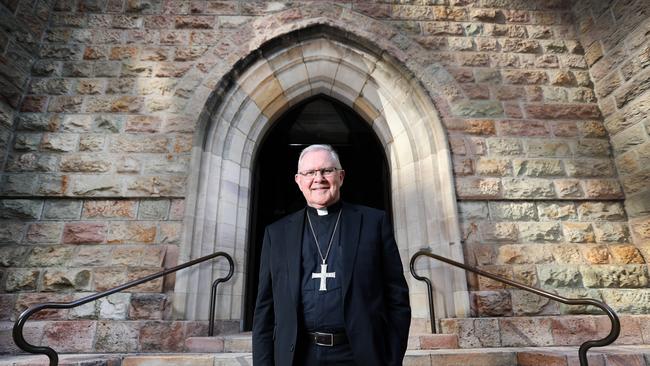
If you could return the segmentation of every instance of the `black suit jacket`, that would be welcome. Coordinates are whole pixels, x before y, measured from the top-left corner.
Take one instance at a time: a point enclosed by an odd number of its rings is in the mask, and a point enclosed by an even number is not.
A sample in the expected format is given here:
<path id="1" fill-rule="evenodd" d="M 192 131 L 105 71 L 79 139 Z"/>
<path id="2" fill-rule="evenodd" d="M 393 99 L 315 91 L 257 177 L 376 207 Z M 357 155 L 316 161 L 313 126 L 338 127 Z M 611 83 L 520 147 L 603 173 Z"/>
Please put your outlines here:
<path id="1" fill-rule="evenodd" d="M 345 327 L 357 364 L 365 366 L 384 365 L 401 365 L 406 349 L 411 316 L 407 284 L 404 277 L 402 265 L 392 229 L 385 212 L 367 207 L 343 203 L 340 226 L 343 267 L 342 289 Z M 303 330 L 299 328 L 299 315 L 301 267 L 301 245 L 305 220 L 305 208 L 282 219 L 266 228 L 261 256 L 258 293 L 253 324 L 253 362 L 255 366 L 275 365 L 280 366 L 293 365 L 298 342 L 304 341 Z"/>

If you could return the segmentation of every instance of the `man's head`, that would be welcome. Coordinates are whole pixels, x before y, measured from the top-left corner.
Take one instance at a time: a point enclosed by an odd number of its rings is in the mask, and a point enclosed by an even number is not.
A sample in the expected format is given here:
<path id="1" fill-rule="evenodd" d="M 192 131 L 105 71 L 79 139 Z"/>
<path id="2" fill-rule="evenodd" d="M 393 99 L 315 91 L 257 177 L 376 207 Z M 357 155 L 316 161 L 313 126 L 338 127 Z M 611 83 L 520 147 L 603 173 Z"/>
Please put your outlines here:
<path id="1" fill-rule="evenodd" d="M 310 145 L 301 152 L 298 163 L 298 172 L 295 176 L 295 180 L 304 196 L 309 206 L 316 208 L 326 207 L 338 201 L 340 197 L 340 188 L 343 183 L 345 172 L 342 168 L 337 154 L 330 145 Z"/>

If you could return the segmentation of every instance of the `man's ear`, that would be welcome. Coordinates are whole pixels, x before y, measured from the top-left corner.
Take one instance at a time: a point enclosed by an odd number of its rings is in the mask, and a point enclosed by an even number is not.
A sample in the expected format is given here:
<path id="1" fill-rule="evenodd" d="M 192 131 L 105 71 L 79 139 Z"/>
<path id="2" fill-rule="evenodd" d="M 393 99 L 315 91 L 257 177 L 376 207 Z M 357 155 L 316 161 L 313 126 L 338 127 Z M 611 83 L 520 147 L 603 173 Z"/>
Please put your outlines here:
<path id="1" fill-rule="evenodd" d="M 342 185 L 344 180 L 345 174 L 345 170 L 341 170 L 339 171 L 340 173 L 340 177 L 341 185 Z"/>
<path id="2" fill-rule="evenodd" d="M 300 187 L 299 178 L 300 180 L 299 174 L 295 174 L 294 177 L 294 179 L 297 185 Z"/>

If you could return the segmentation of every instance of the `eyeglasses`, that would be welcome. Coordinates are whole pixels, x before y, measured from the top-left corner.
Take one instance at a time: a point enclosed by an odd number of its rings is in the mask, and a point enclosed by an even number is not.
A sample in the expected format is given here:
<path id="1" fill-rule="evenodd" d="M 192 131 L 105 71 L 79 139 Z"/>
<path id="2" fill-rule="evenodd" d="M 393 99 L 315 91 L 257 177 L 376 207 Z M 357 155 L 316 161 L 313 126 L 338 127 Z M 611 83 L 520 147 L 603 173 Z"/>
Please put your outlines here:
<path id="1" fill-rule="evenodd" d="M 312 178 L 316 177 L 317 173 L 319 173 L 320 171 L 321 176 L 328 177 L 334 175 L 335 172 L 340 169 L 333 167 L 329 167 L 331 168 L 325 168 L 313 170 L 309 170 L 297 173 L 305 177 Z"/>

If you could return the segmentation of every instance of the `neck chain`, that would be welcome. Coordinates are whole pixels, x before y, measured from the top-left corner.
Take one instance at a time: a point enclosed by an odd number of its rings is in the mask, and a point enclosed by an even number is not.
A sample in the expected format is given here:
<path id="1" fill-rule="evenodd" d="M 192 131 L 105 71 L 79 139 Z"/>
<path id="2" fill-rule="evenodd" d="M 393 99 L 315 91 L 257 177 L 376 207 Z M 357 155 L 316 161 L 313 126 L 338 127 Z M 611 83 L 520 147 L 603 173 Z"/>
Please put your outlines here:
<path id="1" fill-rule="evenodd" d="M 338 214 L 333 231 L 331 235 L 327 249 L 326 253 L 323 257 L 323 254 L 313 227 L 310 217 L 309 212 L 307 212 L 307 216 L 310 228 L 321 259 L 322 259 L 322 264 L 326 264 L 326 261 L 330 252 L 331 247 L 333 242 L 334 235 L 337 229 L 338 224 L 341 216 L 342 208 Z"/>

